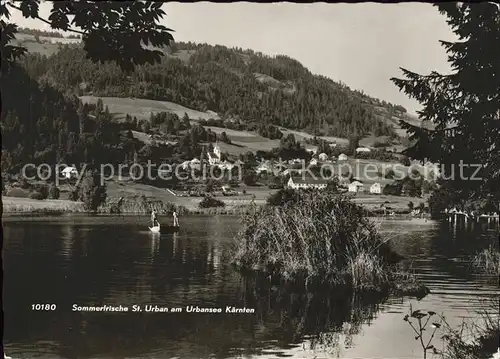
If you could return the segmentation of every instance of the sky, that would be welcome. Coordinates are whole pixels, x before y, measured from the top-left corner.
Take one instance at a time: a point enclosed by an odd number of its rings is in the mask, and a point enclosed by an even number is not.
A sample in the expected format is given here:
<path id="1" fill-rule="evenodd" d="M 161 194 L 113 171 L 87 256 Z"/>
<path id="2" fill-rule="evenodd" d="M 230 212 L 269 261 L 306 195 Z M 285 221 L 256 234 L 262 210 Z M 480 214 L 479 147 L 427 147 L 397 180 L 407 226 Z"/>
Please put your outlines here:
<path id="1" fill-rule="evenodd" d="M 208 2 L 188 3 L 170 2 L 162 6 L 167 14 L 162 21 L 164 25 L 175 30 L 173 34 L 176 41 L 216 44 L 254 50 L 270 55 L 285 54 L 299 61 L 313 73 L 326 76 L 336 81 L 341 81 L 353 89 L 362 90 L 369 95 L 404 107 L 414 114 L 421 106 L 398 89 L 389 79 L 401 75 L 400 67 L 422 74 L 427 74 L 432 71 L 450 72 L 446 54 L 438 40 L 457 40 L 444 18 L 431 4 L 415 3 L 383 4 L 371 3 L 347 4 L 343 3 L 335 4 L 322 3 L 302 4 L 284 2 L 264 4 L 246 2 L 226 3 L 212 3 Z M 22 14 L 14 10 L 11 14 L 14 22 L 23 27 L 47 29 L 48 25 L 38 20 L 23 18 Z M 50 9 L 50 3 L 41 3 L 40 15 L 47 19 Z"/>

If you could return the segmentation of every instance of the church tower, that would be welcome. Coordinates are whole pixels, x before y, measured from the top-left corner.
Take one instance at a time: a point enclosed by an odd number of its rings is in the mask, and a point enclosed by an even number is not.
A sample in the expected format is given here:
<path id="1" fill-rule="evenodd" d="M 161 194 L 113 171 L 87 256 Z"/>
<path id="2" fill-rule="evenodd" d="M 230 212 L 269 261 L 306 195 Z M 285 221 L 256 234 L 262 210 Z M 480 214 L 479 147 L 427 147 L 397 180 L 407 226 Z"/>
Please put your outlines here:
<path id="1" fill-rule="evenodd" d="M 221 158 L 221 155 L 220 148 L 218 144 L 218 141 L 217 141 L 214 147 L 214 150 L 213 151 L 215 155 L 218 159 L 220 162 Z"/>

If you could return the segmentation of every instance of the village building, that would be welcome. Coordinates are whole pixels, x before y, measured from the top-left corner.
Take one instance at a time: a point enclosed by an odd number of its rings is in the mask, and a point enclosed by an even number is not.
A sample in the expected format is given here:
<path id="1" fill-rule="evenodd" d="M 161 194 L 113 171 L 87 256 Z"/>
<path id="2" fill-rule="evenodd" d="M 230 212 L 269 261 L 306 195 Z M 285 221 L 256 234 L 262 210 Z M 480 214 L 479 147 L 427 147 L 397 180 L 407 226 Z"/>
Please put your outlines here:
<path id="1" fill-rule="evenodd" d="M 310 165 L 313 166 L 319 165 L 318 164 L 318 160 L 316 158 L 312 158 L 310 161 Z"/>
<path id="2" fill-rule="evenodd" d="M 382 192 L 381 184 L 377 182 L 377 183 L 372 184 L 372 186 L 370 188 L 370 193 L 375 194 L 381 194 Z"/>
<path id="3" fill-rule="evenodd" d="M 328 159 L 328 155 L 324 153 L 320 153 L 318 157 L 320 161 L 326 161 Z"/>
<path id="4" fill-rule="evenodd" d="M 61 172 L 61 173 L 65 178 L 69 179 L 77 176 L 78 174 L 78 172 L 76 168 L 75 167 L 67 166 Z"/>
<path id="5" fill-rule="evenodd" d="M 217 164 L 217 168 L 218 167 L 222 170 L 227 170 L 231 171 L 235 166 L 236 165 L 228 161 L 225 161 L 222 163 Z"/>
<path id="6" fill-rule="evenodd" d="M 348 191 L 353 193 L 364 192 L 364 184 L 358 181 L 352 181 L 348 186 Z"/>
<path id="7" fill-rule="evenodd" d="M 327 181 L 322 179 L 315 179 L 311 177 L 305 177 L 307 178 L 299 177 L 295 177 L 291 176 L 287 184 L 289 188 L 296 189 L 325 189 L 327 186 Z"/>
<path id="8" fill-rule="evenodd" d="M 201 170 L 201 161 L 198 159 L 197 158 L 193 158 L 190 162 L 190 168 L 197 169 L 197 170 Z"/>
<path id="9" fill-rule="evenodd" d="M 263 172 L 270 173 L 274 172 L 273 171 L 273 167 L 271 162 L 270 161 L 266 161 L 262 163 L 255 169 L 255 171 L 258 175 L 259 174 Z"/>
<path id="10" fill-rule="evenodd" d="M 188 160 L 181 163 L 180 165 L 183 170 L 194 169 L 201 170 L 201 162 L 199 159 L 195 158 L 191 159 L 193 160 Z"/>
<path id="11" fill-rule="evenodd" d="M 347 155 L 346 155 L 343 153 L 339 155 L 338 160 L 341 161 L 347 161 L 348 158 Z"/>
<path id="12" fill-rule="evenodd" d="M 275 173 L 281 173 L 286 170 L 287 170 L 287 167 L 283 164 L 279 162 L 277 163 L 275 163 L 273 167 L 274 167 L 275 171 Z"/>
<path id="13" fill-rule="evenodd" d="M 221 162 L 221 156 L 222 156 L 220 148 L 218 145 L 218 143 L 216 143 L 214 147 L 212 152 L 207 152 L 207 154 L 208 160 L 210 165 L 215 165 Z"/>
<path id="14" fill-rule="evenodd" d="M 191 161 L 185 161 L 180 164 L 180 165 L 183 170 L 186 170 L 190 168 Z"/>
<path id="15" fill-rule="evenodd" d="M 289 175 L 291 176 L 300 174 L 301 170 L 299 169 L 286 169 L 279 174 L 284 177 L 285 177 Z"/>
<path id="16" fill-rule="evenodd" d="M 356 153 L 368 153 L 372 151 L 369 148 L 365 147 L 360 147 L 356 148 Z"/>

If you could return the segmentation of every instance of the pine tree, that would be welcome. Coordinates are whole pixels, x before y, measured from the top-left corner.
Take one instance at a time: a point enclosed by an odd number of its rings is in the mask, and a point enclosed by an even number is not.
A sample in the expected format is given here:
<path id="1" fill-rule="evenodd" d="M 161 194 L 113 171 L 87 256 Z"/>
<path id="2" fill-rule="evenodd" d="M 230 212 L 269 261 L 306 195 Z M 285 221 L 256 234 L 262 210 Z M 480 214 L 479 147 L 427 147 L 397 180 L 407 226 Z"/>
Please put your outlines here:
<path id="1" fill-rule="evenodd" d="M 407 150 L 407 155 L 418 160 L 429 160 L 442 164 L 447 176 L 455 168 L 455 178 L 442 183 L 450 189 L 457 192 L 462 201 L 473 198 L 487 198 L 500 200 L 500 21 L 500 11 L 494 3 L 444 3 L 437 6 L 440 12 L 447 16 L 447 22 L 459 39 L 455 42 L 441 41 L 446 50 L 453 71 L 449 76 L 433 72 L 428 75 L 420 75 L 402 68 L 406 79 L 391 79 L 400 89 L 423 105 L 423 109 L 419 113 L 419 117 L 425 122 L 434 124 L 432 129 L 414 126 L 402 121 L 402 125 L 410 134 L 410 140 L 415 140 L 416 144 Z M 477 166 L 463 168 L 463 177 L 459 172 L 460 161 L 469 165 L 479 164 L 483 166 L 477 175 L 482 180 L 472 180 L 471 176 L 476 172 Z"/>
<path id="2" fill-rule="evenodd" d="M 106 190 L 106 185 L 103 183 L 101 183 L 101 177 L 98 171 L 94 170 L 88 170 L 84 177 L 82 181 L 80 192 L 80 198 L 84 203 L 85 209 L 92 211 L 96 211 L 99 206 L 105 202 L 107 197 Z"/>
<path id="3" fill-rule="evenodd" d="M 96 115 L 100 114 L 104 110 L 104 106 L 103 102 L 101 98 L 100 97 L 97 101 L 96 106 Z"/>
<path id="4" fill-rule="evenodd" d="M 77 112 L 79 123 L 79 134 L 82 135 L 85 131 L 85 124 L 87 113 L 86 115 L 85 110 L 82 102 L 80 100 L 78 104 Z"/>

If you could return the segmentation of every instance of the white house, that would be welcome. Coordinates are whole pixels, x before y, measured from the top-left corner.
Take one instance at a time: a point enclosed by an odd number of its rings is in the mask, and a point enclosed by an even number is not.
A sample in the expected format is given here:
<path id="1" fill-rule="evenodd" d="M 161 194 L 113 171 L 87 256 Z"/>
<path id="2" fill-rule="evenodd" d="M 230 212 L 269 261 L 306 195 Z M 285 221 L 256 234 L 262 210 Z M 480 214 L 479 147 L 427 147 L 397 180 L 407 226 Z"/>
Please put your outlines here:
<path id="1" fill-rule="evenodd" d="M 270 161 L 266 161 L 262 163 L 261 163 L 255 170 L 257 174 L 261 174 L 259 173 L 264 172 L 272 173 L 273 171 L 273 167 L 271 162 Z"/>
<path id="2" fill-rule="evenodd" d="M 364 186 L 361 182 L 357 181 L 354 181 L 348 185 L 348 191 L 351 192 L 357 193 L 358 192 L 364 192 Z"/>
<path id="3" fill-rule="evenodd" d="M 338 182 L 339 186 L 345 187 L 347 188 L 349 186 L 350 182 L 349 178 L 345 177 L 341 175 L 339 175 L 338 178 Z"/>
<path id="4" fill-rule="evenodd" d="M 347 155 L 346 155 L 343 153 L 339 155 L 338 160 L 341 161 L 347 161 L 348 158 Z"/>
<path id="5" fill-rule="evenodd" d="M 76 168 L 75 167 L 67 166 L 61 172 L 61 173 L 65 178 L 70 179 L 70 178 L 78 176 L 78 172 Z"/>
<path id="6" fill-rule="evenodd" d="M 231 171 L 235 166 L 234 164 L 227 161 L 222 162 L 224 163 L 219 163 L 217 166 L 222 170 L 227 170 Z"/>
<path id="7" fill-rule="evenodd" d="M 293 176 L 295 174 L 300 174 L 301 170 L 299 169 L 286 169 L 279 174 L 284 177 L 288 175 Z"/>
<path id="8" fill-rule="evenodd" d="M 199 159 L 195 158 L 194 158 L 190 161 L 189 162 L 189 167 L 194 169 L 201 170 L 201 161 Z"/>
<path id="9" fill-rule="evenodd" d="M 372 184 L 372 186 L 370 188 L 370 193 L 375 194 L 380 194 L 382 193 L 381 184 L 377 182 L 377 183 Z"/>
<path id="10" fill-rule="evenodd" d="M 368 153 L 372 151 L 369 148 L 365 147 L 360 147 L 356 148 L 356 153 Z"/>
<path id="11" fill-rule="evenodd" d="M 296 189 L 323 189 L 327 187 L 327 181 L 322 179 L 305 178 L 297 177 L 290 177 L 290 178 L 287 184 L 289 188 Z"/>
<path id="12" fill-rule="evenodd" d="M 313 157 L 310 161 L 310 165 L 312 166 L 316 166 L 318 164 L 318 160 L 314 158 Z"/>
<path id="13" fill-rule="evenodd" d="M 191 162 L 192 161 L 185 161 L 180 164 L 182 165 L 180 165 L 183 170 L 185 170 L 189 169 Z"/>
<path id="14" fill-rule="evenodd" d="M 320 161 L 326 161 L 328 159 L 328 155 L 324 154 L 326 153 L 320 153 L 318 157 Z"/>
<path id="15" fill-rule="evenodd" d="M 213 149 L 213 152 L 208 152 L 207 155 L 209 162 L 210 165 L 214 165 L 219 163 L 221 160 L 221 153 L 220 148 L 217 143 L 216 143 Z"/>

